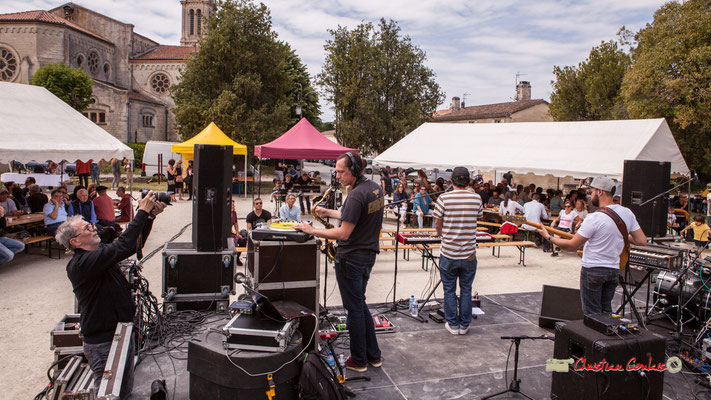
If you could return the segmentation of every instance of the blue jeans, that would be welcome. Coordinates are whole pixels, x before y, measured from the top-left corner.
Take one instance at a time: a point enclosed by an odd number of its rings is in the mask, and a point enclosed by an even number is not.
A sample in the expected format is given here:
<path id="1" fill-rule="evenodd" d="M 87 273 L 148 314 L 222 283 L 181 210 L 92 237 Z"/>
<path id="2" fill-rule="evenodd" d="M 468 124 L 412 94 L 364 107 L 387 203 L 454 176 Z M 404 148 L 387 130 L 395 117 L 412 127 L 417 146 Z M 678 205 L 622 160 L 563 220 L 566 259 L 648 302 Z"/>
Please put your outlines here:
<path id="1" fill-rule="evenodd" d="M 335 270 L 343 305 L 347 312 L 347 323 L 350 339 L 351 360 L 360 366 L 366 366 L 368 361 L 377 361 L 381 359 L 381 352 L 378 345 L 372 316 L 365 302 L 365 293 L 368 280 L 376 257 L 376 253 L 351 253 L 337 256 L 335 260 Z"/>
<path id="2" fill-rule="evenodd" d="M 110 351 L 113 342 L 104 342 L 106 343 L 93 344 L 83 343 L 83 350 L 93 374 L 95 391 L 98 392 L 105 367 Z M 134 366 L 135 344 L 132 336 L 129 347 L 127 360 L 122 380 L 122 384 L 120 390 L 120 398 L 127 398 L 133 389 L 134 377 Z"/>
<path id="3" fill-rule="evenodd" d="M 453 260 L 441 255 L 439 267 L 444 293 L 444 312 L 447 323 L 454 328 L 460 327 L 464 328 L 468 327 L 472 320 L 472 285 L 475 277 L 477 265 L 477 259 L 467 260 Z M 458 301 L 456 294 L 457 279 L 459 279 L 460 296 Z"/>
<path id="4" fill-rule="evenodd" d="M 617 268 L 596 267 L 586 268 L 581 268 L 580 283 L 580 291 L 583 314 L 587 315 L 601 313 L 603 312 L 608 313 L 612 313 L 612 302 L 618 281 L 619 271 Z"/>
<path id="5" fill-rule="evenodd" d="M 4 264 L 10 261 L 14 258 L 14 255 L 24 250 L 26 245 L 23 242 L 8 238 L 4 237 L 0 237 L 0 265 Z"/>
<path id="6" fill-rule="evenodd" d="M 424 220 L 424 215 L 431 215 L 433 214 L 433 210 L 431 209 L 425 214 L 424 214 L 418 210 L 416 211 L 418 222 L 418 228 L 422 229 L 423 228 Z M 432 226 L 434 226 L 434 218 L 432 218 Z"/>

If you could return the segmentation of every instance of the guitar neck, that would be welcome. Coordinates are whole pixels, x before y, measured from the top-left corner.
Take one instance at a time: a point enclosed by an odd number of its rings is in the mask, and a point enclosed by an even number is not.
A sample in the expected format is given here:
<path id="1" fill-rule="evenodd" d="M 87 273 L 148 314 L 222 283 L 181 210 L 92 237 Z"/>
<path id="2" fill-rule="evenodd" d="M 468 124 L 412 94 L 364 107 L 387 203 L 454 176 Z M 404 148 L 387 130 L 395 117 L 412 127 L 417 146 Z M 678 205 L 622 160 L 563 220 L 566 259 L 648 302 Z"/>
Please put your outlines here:
<path id="1" fill-rule="evenodd" d="M 526 220 L 526 221 L 523 223 L 528 225 L 533 226 L 539 229 L 544 229 L 551 233 L 555 234 L 562 237 L 566 239 L 571 239 L 575 236 L 573 234 L 566 232 L 553 228 L 540 224 Z"/>

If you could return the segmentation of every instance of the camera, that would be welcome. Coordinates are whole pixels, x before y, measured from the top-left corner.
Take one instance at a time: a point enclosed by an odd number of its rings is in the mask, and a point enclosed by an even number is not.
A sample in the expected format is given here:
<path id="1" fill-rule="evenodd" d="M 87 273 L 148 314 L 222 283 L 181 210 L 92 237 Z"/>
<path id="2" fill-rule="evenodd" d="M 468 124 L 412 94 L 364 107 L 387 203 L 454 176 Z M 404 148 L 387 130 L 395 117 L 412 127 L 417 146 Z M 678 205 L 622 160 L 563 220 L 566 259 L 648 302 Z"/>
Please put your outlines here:
<path id="1" fill-rule="evenodd" d="M 154 192 L 156 200 L 157 201 L 164 203 L 167 205 L 170 205 L 172 192 Z M 140 190 L 141 194 L 141 198 L 145 198 L 145 197 L 150 191 L 150 189 L 144 188 Z"/>

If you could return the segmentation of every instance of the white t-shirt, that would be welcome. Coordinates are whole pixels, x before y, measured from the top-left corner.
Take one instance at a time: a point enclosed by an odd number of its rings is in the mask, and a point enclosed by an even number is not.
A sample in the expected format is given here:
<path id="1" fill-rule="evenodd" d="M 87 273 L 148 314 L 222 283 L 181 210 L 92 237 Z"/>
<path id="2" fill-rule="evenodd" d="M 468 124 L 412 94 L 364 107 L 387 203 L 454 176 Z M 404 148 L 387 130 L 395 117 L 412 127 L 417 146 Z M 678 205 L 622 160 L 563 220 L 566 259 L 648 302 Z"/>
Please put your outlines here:
<path id="1" fill-rule="evenodd" d="M 707 216 L 711 216 L 711 190 L 707 195 L 706 200 L 707 198 Z"/>
<path id="2" fill-rule="evenodd" d="M 576 211 L 571 209 L 570 213 L 566 214 L 565 210 L 561 210 L 559 214 L 559 218 L 560 218 L 558 226 L 560 228 L 565 228 L 573 230 L 572 229 L 572 224 L 575 219 L 578 215 Z"/>
<path id="3" fill-rule="evenodd" d="M 523 205 L 523 210 L 526 220 L 540 224 L 542 219 L 548 217 L 548 215 L 544 205 L 539 202 L 535 200 L 531 200 L 533 201 L 528 202 Z M 524 230 L 534 231 L 538 228 L 525 224 L 521 226 Z"/>
<path id="4" fill-rule="evenodd" d="M 511 215 L 515 215 L 517 210 L 521 213 L 523 213 L 523 206 L 522 206 L 517 202 L 509 199 L 508 206 L 504 206 L 505 202 L 506 201 L 501 201 L 499 208 L 499 213 L 503 215 L 509 214 Z"/>
<path id="5" fill-rule="evenodd" d="M 624 241 L 618 228 L 613 219 L 609 216 L 601 212 L 596 212 L 588 214 L 584 220 L 577 233 L 588 239 L 583 250 L 582 267 L 587 268 L 594 267 L 619 268 L 619 257 L 624 245 Z M 619 215 L 625 224 L 629 233 L 642 229 L 631 210 L 620 205 L 615 205 L 607 206 Z"/>

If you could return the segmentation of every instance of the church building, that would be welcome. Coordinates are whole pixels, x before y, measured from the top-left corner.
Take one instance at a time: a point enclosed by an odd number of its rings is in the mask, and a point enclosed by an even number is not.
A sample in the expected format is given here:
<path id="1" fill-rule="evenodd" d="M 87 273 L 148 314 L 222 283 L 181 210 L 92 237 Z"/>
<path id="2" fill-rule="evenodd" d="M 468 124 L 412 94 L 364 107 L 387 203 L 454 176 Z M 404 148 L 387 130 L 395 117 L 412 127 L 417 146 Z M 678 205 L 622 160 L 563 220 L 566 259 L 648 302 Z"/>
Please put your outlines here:
<path id="1" fill-rule="evenodd" d="M 83 112 L 85 116 L 122 141 L 143 143 L 149 140 L 179 141 L 178 131 L 172 110 L 174 103 L 169 93 L 169 87 L 178 82 L 187 58 L 195 52 L 207 19 L 216 9 L 216 0 L 181 0 L 182 12 L 182 32 L 180 45 L 162 45 L 151 39 L 134 32 L 134 25 L 122 22 L 73 3 L 67 3 L 52 9 L 0 14 L 0 81 L 29 84 L 34 73 L 44 65 L 62 63 L 85 70 L 93 79 L 93 104 Z"/>

